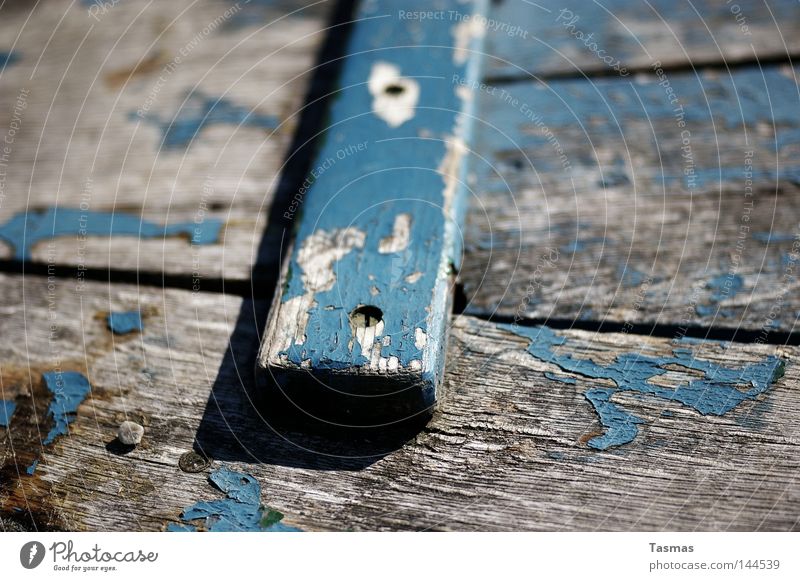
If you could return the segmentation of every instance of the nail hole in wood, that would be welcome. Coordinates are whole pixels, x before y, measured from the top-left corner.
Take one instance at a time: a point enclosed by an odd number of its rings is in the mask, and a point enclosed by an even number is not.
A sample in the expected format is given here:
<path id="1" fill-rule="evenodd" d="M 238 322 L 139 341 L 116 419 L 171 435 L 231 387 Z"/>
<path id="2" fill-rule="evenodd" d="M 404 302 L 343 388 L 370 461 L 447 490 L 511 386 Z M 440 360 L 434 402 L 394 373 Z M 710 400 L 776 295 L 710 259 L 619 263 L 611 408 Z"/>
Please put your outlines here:
<path id="1" fill-rule="evenodd" d="M 371 305 L 362 305 L 353 310 L 350 316 L 352 324 L 357 328 L 367 328 L 376 326 L 377 324 L 381 322 L 383 314 L 379 308 Z"/>
<path id="2" fill-rule="evenodd" d="M 384 92 L 389 95 L 396 96 L 401 94 L 405 91 L 405 87 L 401 85 L 397 84 L 391 84 L 384 87 Z"/>

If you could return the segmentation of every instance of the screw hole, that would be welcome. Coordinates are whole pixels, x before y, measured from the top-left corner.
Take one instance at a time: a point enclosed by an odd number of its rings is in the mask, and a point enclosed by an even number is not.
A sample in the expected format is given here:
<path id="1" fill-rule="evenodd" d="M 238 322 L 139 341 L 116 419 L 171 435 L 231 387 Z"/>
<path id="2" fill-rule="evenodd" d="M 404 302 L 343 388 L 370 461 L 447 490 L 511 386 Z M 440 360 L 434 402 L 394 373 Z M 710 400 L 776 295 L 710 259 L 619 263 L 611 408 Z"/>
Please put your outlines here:
<path id="1" fill-rule="evenodd" d="M 357 328 L 367 328 L 377 326 L 382 320 L 383 312 L 378 308 L 371 305 L 362 305 L 353 310 L 350 316 L 352 324 Z"/>
<path id="2" fill-rule="evenodd" d="M 391 84 L 384 87 L 384 92 L 389 95 L 396 96 L 401 94 L 405 91 L 405 87 L 401 85 L 397 84 Z"/>

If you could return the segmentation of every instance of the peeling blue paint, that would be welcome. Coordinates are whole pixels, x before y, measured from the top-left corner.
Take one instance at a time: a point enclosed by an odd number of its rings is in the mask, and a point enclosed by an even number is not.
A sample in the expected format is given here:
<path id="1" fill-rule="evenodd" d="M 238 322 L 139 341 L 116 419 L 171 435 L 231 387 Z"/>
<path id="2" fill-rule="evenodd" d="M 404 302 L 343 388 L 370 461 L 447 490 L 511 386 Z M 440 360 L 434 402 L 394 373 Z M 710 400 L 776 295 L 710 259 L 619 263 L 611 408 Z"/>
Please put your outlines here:
<path id="1" fill-rule="evenodd" d="M 741 31 L 737 30 L 729 37 L 726 29 L 733 16 L 728 2 L 676 2 L 672 0 L 649 0 L 645 2 L 632 2 L 628 0 L 604 0 L 600 2 L 578 2 L 566 3 L 561 0 L 496 1 L 493 19 L 507 25 L 492 27 L 487 31 L 488 41 L 487 52 L 494 56 L 492 74 L 521 77 L 524 70 L 539 74 L 557 71 L 585 71 L 589 76 L 594 69 L 615 72 L 616 60 L 627 68 L 647 54 L 647 61 L 669 54 L 670 59 L 685 57 L 691 65 L 690 55 L 700 45 L 705 50 L 719 42 L 718 54 L 727 56 L 726 45 Z M 761 2 L 738 2 L 737 14 L 746 15 L 750 30 L 758 30 L 760 26 L 774 27 L 776 22 L 797 22 L 800 18 L 800 7 L 795 0 L 772 0 L 767 11 Z M 520 36 L 509 33 L 509 26 L 521 26 L 530 42 L 523 42 Z M 666 41 L 685 51 L 682 56 L 663 46 Z M 709 31 L 700 23 L 707 23 L 716 38 L 709 38 Z M 575 30 L 583 31 L 587 38 L 576 38 Z M 657 54 L 649 55 L 656 43 L 660 43 Z M 611 57 L 605 62 L 598 57 Z M 631 73 L 625 80 L 634 80 Z"/>
<path id="2" fill-rule="evenodd" d="M 83 211 L 75 208 L 50 207 L 42 211 L 20 211 L 0 227 L 0 239 L 14 248 L 14 258 L 18 260 L 29 260 L 31 249 L 39 242 L 65 236 L 75 237 L 80 235 L 93 236 L 133 236 L 141 239 L 160 238 L 171 236 L 185 236 L 191 240 L 192 244 L 201 245 L 211 244 L 218 241 L 222 223 L 219 219 L 207 218 L 199 223 L 189 222 L 161 225 L 130 214 L 119 213 Z"/>
<path id="3" fill-rule="evenodd" d="M 273 115 L 259 114 L 247 107 L 237 105 L 221 97 L 213 97 L 205 95 L 199 91 L 195 91 L 188 96 L 186 101 L 173 117 L 165 119 L 154 117 L 149 117 L 145 119 L 158 127 L 162 135 L 161 147 L 168 149 L 184 148 L 190 145 L 203 128 L 211 125 L 224 124 L 240 127 L 249 127 L 273 130 L 280 124 L 280 120 Z M 129 117 L 134 121 L 140 118 L 134 111 Z"/>
<path id="4" fill-rule="evenodd" d="M 589 446 L 597 449 L 604 450 L 611 447 L 618 446 L 631 442 L 638 433 L 637 425 L 644 423 L 644 420 L 629 413 L 610 401 L 611 396 L 618 391 L 612 388 L 591 388 L 583 395 L 592 405 L 599 417 L 601 423 L 606 429 L 605 434 L 593 438 L 588 442 Z"/>
<path id="5" fill-rule="evenodd" d="M 12 52 L 6 52 L 0 51 L 0 68 L 2 68 L 16 64 L 19 60 L 19 56 L 18 53 Z"/>
<path id="6" fill-rule="evenodd" d="M 193 525 L 188 524 L 170 523 L 166 527 L 167 532 L 196 532 L 198 528 Z"/>
<path id="7" fill-rule="evenodd" d="M 126 311 L 124 312 L 111 312 L 107 317 L 107 326 L 114 334 L 125 334 L 143 330 L 143 323 L 140 311 Z"/>
<path id="8" fill-rule="evenodd" d="M 0 400 L 0 427 L 8 427 L 16 408 L 16 403 L 12 401 L 6 400 Z"/>
<path id="9" fill-rule="evenodd" d="M 48 416 L 53 419 L 54 425 L 42 444 L 47 445 L 53 442 L 57 437 L 68 433 L 68 425 L 73 422 L 79 406 L 91 391 L 91 385 L 85 376 L 77 372 L 68 371 L 64 372 L 47 372 L 42 374 L 47 387 L 54 396 L 48 408 Z"/>
<path id="10" fill-rule="evenodd" d="M 26 471 L 27 475 L 32 476 L 35 472 L 39 462 L 38 458 L 32 462 L 32 464 L 27 467 Z"/>
<path id="11" fill-rule="evenodd" d="M 564 454 L 562 452 L 556 451 L 548 451 L 547 454 L 548 457 L 555 460 L 561 460 L 564 458 Z"/>
<path id="12" fill-rule="evenodd" d="M 574 385 L 577 383 L 576 379 L 572 377 L 568 377 L 547 372 L 543 375 L 548 379 L 566 384 Z"/>
<path id="13" fill-rule="evenodd" d="M 170 532 L 189 532 L 198 530 L 196 526 L 188 521 L 203 520 L 206 530 L 214 532 L 299 532 L 300 529 L 286 525 L 280 522 L 271 522 L 266 528 L 262 524 L 269 514 L 281 515 L 262 506 L 260 500 L 260 486 L 253 475 L 236 472 L 223 467 L 212 473 L 209 477 L 210 482 L 227 496 L 223 499 L 197 502 L 183 510 L 181 517 L 187 524 L 172 523 L 166 528 Z"/>
<path id="14" fill-rule="evenodd" d="M 650 140 L 637 138 L 637 147 L 662 163 L 656 169 L 636 168 L 635 181 L 665 188 L 665 196 L 680 187 L 688 191 L 728 182 L 740 183 L 743 167 L 736 161 L 723 165 L 718 156 L 704 154 L 699 147 L 693 148 L 690 169 L 680 154 L 681 130 L 676 123 L 676 106 L 654 73 L 636 79 L 598 78 L 588 82 L 583 78 L 506 84 L 502 90 L 482 91 L 479 98 L 481 118 L 491 121 L 477 131 L 474 149 L 491 153 L 497 160 L 524 155 L 535 162 L 532 169 L 525 163 L 501 174 L 487 164 L 477 166 L 480 191 L 507 192 L 537 179 L 536 174 L 594 176 L 591 186 L 612 187 L 624 185 L 623 174 L 615 162 L 600 161 L 594 156 L 586 154 L 583 140 L 567 136 L 578 130 L 586 130 L 586 138 L 607 148 L 616 143 L 624 150 L 627 127 L 633 123 L 652 123 L 654 128 Z M 750 128 L 762 123 L 775 128 L 775 134 L 754 135 L 748 146 L 756 152 L 774 152 L 776 148 L 795 149 L 800 141 L 800 124 L 796 115 L 797 87 L 792 75 L 776 67 L 744 67 L 728 74 L 711 77 L 691 72 L 669 72 L 668 81 L 683 107 L 681 114 L 686 127 L 714 127 L 740 131 L 745 123 Z M 800 181 L 800 161 L 793 159 L 777 167 L 755 163 L 748 178 L 754 182 Z M 660 156 L 665 143 L 675 144 L 676 156 Z"/>
<path id="15" fill-rule="evenodd" d="M 307 310 L 308 320 L 303 342 L 295 341 L 281 353 L 290 363 L 323 372 L 362 366 L 370 360 L 363 355 L 349 323 L 349 314 L 361 305 L 372 305 L 384 313 L 381 358 L 395 358 L 404 370 L 414 362 L 420 363 L 422 394 L 430 405 L 441 373 L 449 275 L 462 256 L 457 230 L 466 209 L 466 188 L 457 183 L 449 201 L 441 168 L 456 137 L 469 144 L 471 131 L 468 114 L 459 120 L 459 112 L 472 110 L 473 103 L 463 101 L 455 79 L 476 80 L 479 66 L 475 57 L 459 63 L 453 50 L 457 20 L 448 23 L 398 20 L 390 2 L 362 3 L 348 46 L 349 58 L 337 83 L 346 89 L 337 94 L 331 106 L 329 127 L 317 155 L 317 165 L 333 162 L 336 168 L 313 183 L 301 202 L 302 218 L 298 224 L 295 247 L 300 250 L 314 234 L 339 232 L 348 227 L 364 234 L 364 243 L 332 263 L 335 281 L 331 287 L 314 293 L 314 305 Z M 419 101 L 410 117 L 395 127 L 373 112 L 374 97 L 367 84 L 375 65 L 387 63 L 419 88 Z M 396 219 L 404 212 L 412 215 L 407 251 L 379 252 L 380 241 L 392 235 Z M 290 275 L 281 299 L 284 304 L 309 292 L 295 251 L 289 265 Z M 485 14 L 485 1 L 465 5 L 448 0 L 441 5 L 454 11 Z M 402 6 L 409 11 L 431 9 L 428 1 L 410 0 Z M 367 146 L 352 155 L 342 155 L 343 148 L 362 141 Z M 423 347 L 414 339 L 418 330 L 424 333 L 427 342 Z M 481 39 L 473 39 L 468 46 L 479 46 Z M 467 168 L 460 164 L 463 179 Z M 403 282 L 412 275 L 416 282 Z"/>
<path id="16" fill-rule="evenodd" d="M 724 415 L 746 400 L 754 400 L 783 375 L 786 362 L 775 356 L 768 356 L 760 361 L 737 368 L 729 368 L 716 363 L 695 358 L 690 348 L 674 348 L 670 357 L 653 357 L 633 352 L 618 354 L 612 363 L 603 366 L 588 359 L 576 359 L 569 353 L 563 353 L 566 349 L 567 339 L 556 334 L 548 327 L 523 327 L 507 324 L 499 327 L 531 340 L 527 351 L 539 360 L 556 365 L 563 370 L 592 379 L 604 379 L 612 381 L 616 386 L 591 388 L 584 395 L 592 405 L 606 430 L 605 434 L 589 441 L 589 446 L 601 450 L 631 442 L 636 436 L 643 420 L 627 412 L 610 400 L 613 395 L 622 392 L 636 392 L 683 404 L 703 415 Z M 671 364 L 702 372 L 704 377 L 673 388 L 662 387 L 649 383 L 652 378 L 665 374 Z M 739 390 L 740 386 L 751 386 L 745 390 Z"/>

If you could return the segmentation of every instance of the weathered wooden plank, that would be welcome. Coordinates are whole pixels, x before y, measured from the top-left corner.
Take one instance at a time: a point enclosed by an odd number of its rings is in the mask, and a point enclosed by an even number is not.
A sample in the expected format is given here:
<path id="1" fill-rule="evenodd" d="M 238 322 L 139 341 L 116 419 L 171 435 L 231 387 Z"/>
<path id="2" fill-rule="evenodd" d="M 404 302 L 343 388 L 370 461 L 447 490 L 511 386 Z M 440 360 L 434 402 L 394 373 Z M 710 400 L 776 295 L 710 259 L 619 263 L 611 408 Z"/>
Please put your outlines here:
<path id="1" fill-rule="evenodd" d="M 250 400 L 259 320 L 263 320 L 265 304 L 222 295 L 89 283 L 79 292 L 71 280 L 0 276 L 0 338 L 0 399 L 14 401 L 18 407 L 0 442 L 0 516 L 4 527 L 67 528 L 71 530 L 161 530 L 197 501 L 225 498 L 206 479 L 219 469 L 253 475 L 260 486 L 262 503 L 286 515 L 283 524 L 309 530 L 455 529 L 460 530 L 792 530 L 798 527 L 798 358 L 798 348 L 667 339 L 580 331 L 542 332 L 533 344 L 523 328 L 507 329 L 463 315 L 453 321 L 445 396 L 428 426 L 391 431 L 344 433 L 294 425 Z M 51 397 L 40 376 L 56 367 L 85 374 L 93 387 L 65 434 L 43 447 L 39 443 L 54 425 L 46 416 Z M 612 405 L 637 419 L 635 437 L 626 443 L 598 450 L 598 439 L 615 424 L 606 413 L 603 427 L 589 397 L 599 389 L 613 390 Z M 138 308 L 143 311 L 143 332 L 112 336 L 107 327 L 106 312 Z M 142 443 L 131 452 L 112 444 L 117 427 L 123 419 L 133 419 L 147 428 Z M 187 473 L 177 468 L 182 454 L 198 446 L 214 460 Z M 742 398 L 721 415 L 696 411 L 702 401 L 727 401 L 732 383 Z M 752 393 L 753 366 L 772 370 L 773 379 L 760 393 Z M 698 401 L 685 398 L 685 389 L 703 383 Z M 39 459 L 32 476 L 25 469 Z M 643 393 L 645 377 L 653 392 Z"/>
<path id="2" fill-rule="evenodd" d="M 284 396 L 328 420 L 370 426 L 399 421 L 428 410 L 434 404 L 443 373 L 446 336 L 452 298 L 453 276 L 461 256 L 460 233 L 467 196 L 463 158 L 471 136 L 473 102 L 471 93 L 453 79 L 460 78 L 468 86 L 478 80 L 483 28 L 474 24 L 486 15 L 487 3 L 440 2 L 438 8 L 463 15 L 448 22 L 407 17 L 430 9 L 429 1 L 404 2 L 405 11 L 394 15 L 392 2 L 363 2 L 357 11 L 337 92 L 314 165 L 320 169 L 311 185 L 297 199 L 298 221 L 293 249 L 287 259 L 258 362 L 279 384 Z"/>
<path id="3" fill-rule="evenodd" d="M 797 33 L 800 9 L 793 0 L 744 0 L 733 2 L 722 2 L 711 0 L 644 0 L 632 2 L 624 0 L 605 0 L 565 3 L 561 0 L 504 0 L 496 4 L 487 39 L 487 71 L 490 77 L 520 78 L 535 75 L 558 75 L 607 74 L 628 77 L 636 70 L 650 68 L 655 61 L 669 67 L 736 64 L 742 62 L 775 60 L 796 55 L 800 49 Z"/>
<path id="4" fill-rule="evenodd" d="M 45 5 L 4 5 L 0 22 L 0 49 L 14 55 L 0 76 L 0 131 L 3 142 L 0 225 L 53 205 L 86 213 L 92 241 L 85 246 L 85 262 L 98 266 L 186 274 L 189 244 L 162 235 L 138 241 L 122 230 L 120 222 L 145 218 L 158 225 L 209 220 L 208 228 L 224 227 L 225 234 L 208 242 L 213 248 L 201 248 L 203 275 L 244 280 L 250 276 L 249 248 L 259 242 L 266 222 L 259 216 L 269 211 L 317 63 L 318 51 L 324 40 L 331 2 L 236 2 L 225 0 L 204 0 L 187 5 L 158 2 L 91 3 L 56 0 Z M 111 211 L 119 216 L 113 234 L 92 215 Z M 70 249 L 55 256 L 63 265 L 76 266 L 82 263 Z M 30 259 L 42 262 L 47 241 L 31 249 Z M 13 249 L 0 243 L 0 258 L 14 257 Z M 224 254 L 228 259 L 219 268 L 213 258 Z M 58 246 L 80 235 L 58 237 Z"/>
<path id="5" fill-rule="evenodd" d="M 467 312 L 512 317 L 583 319 L 620 324 L 700 325 L 745 329 L 755 332 L 792 331 L 800 308 L 797 302 L 797 233 L 800 127 L 797 109 L 800 99 L 794 69 L 780 66 L 736 70 L 732 72 L 667 73 L 660 69 L 634 79 L 567 80 L 492 86 L 482 92 L 474 149 L 482 156 L 473 163 L 477 179 L 475 202 L 470 212 L 464 265 L 461 274 L 469 301 Z"/>

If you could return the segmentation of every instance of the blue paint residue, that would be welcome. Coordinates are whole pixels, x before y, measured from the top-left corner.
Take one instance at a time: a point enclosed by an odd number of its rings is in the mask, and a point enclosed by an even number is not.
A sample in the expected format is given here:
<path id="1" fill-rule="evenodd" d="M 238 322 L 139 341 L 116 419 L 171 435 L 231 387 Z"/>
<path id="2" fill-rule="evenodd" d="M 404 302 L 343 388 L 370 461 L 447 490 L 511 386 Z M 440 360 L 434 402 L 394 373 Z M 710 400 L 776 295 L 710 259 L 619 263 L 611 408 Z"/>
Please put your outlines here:
<path id="1" fill-rule="evenodd" d="M 734 296 L 741 291 L 744 285 L 744 280 L 739 274 L 731 275 L 720 275 L 709 280 L 706 287 L 712 291 L 711 298 L 712 301 L 718 302 Z"/>
<path id="2" fill-rule="evenodd" d="M 586 251 L 590 246 L 599 245 L 603 245 L 606 243 L 606 239 L 602 237 L 592 237 L 583 239 L 577 238 L 568 244 L 560 246 L 559 250 L 568 254 L 572 254 Z"/>
<path id="3" fill-rule="evenodd" d="M 54 425 L 43 442 L 43 446 L 53 442 L 57 437 L 68 433 L 68 425 L 73 422 L 79 406 L 91 391 L 91 386 L 88 380 L 82 373 L 68 371 L 66 372 L 47 372 L 42 375 L 47 387 L 54 396 L 48 409 L 48 416 L 53 419 Z"/>
<path id="4" fill-rule="evenodd" d="M 543 375 L 548 379 L 571 385 L 575 385 L 577 382 L 575 378 L 562 376 L 553 373 L 547 372 Z"/>
<path id="5" fill-rule="evenodd" d="M 563 370 L 589 378 L 611 380 L 616 386 L 591 388 L 584 395 L 594 408 L 606 430 L 604 434 L 589 441 L 589 447 L 602 450 L 632 442 L 644 420 L 629 413 L 610 400 L 615 393 L 636 392 L 683 404 L 704 415 L 724 415 L 746 400 L 753 400 L 767 389 L 784 374 L 785 362 L 776 356 L 768 356 L 758 362 L 738 368 L 725 367 L 720 364 L 695 358 L 690 348 L 674 348 L 671 356 L 656 358 L 633 352 L 621 353 L 609 365 L 602 365 L 587 359 L 579 359 L 564 351 L 568 341 L 547 327 L 522 327 L 506 324 L 499 327 L 531 340 L 527 351 L 539 360 L 556 365 Z M 667 372 L 671 364 L 702 372 L 705 376 L 672 389 L 651 384 L 650 380 Z M 746 385 L 750 387 L 745 391 L 737 388 Z"/>
<path id="6" fill-rule="evenodd" d="M 114 334 L 125 334 L 143 330 L 143 323 L 140 311 L 126 311 L 124 312 L 113 312 L 108 314 L 107 321 L 107 326 Z"/>
<path id="7" fill-rule="evenodd" d="M 8 427 L 16 408 L 16 403 L 12 401 L 6 400 L 0 400 L 0 427 Z"/>
<path id="8" fill-rule="evenodd" d="M 275 116 L 255 113 L 249 108 L 237 105 L 221 97 L 210 97 L 196 91 L 188 96 L 186 101 L 175 115 L 169 119 L 147 118 L 160 129 L 162 136 L 162 147 L 168 149 L 184 148 L 190 145 L 197 135 L 207 126 L 221 124 L 259 128 L 273 130 L 281 123 Z M 131 120 L 138 120 L 140 116 L 135 112 L 130 114 Z"/>
<path id="9" fill-rule="evenodd" d="M 791 234 L 768 232 L 755 232 L 751 235 L 753 239 L 762 243 L 767 244 L 791 242 L 795 239 L 795 235 Z"/>
<path id="10" fill-rule="evenodd" d="M 193 525 L 174 523 L 169 523 L 166 528 L 167 532 L 196 532 L 197 528 Z"/>
<path id="11" fill-rule="evenodd" d="M 490 125 L 478 132 L 473 150 L 492 152 L 497 157 L 519 156 L 520 148 L 530 158 L 536 160 L 535 173 L 524 165 L 513 171 L 497 172 L 486 164 L 477 166 L 478 188 L 482 191 L 508 192 L 535 178 L 538 173 L 559 175 L 565 172 L 564 159 L 569 161 L 569 174 L 595 175 L 601 171 L 600 188 L 624 185 L 622 168 L 566 147 L 562 139 L 558 146 L 567 148 L 563 154 L 554 148 L 553 136 L 568 135 L 572 129 L 585 131 L 595 141 L 624 144 L 626 126 L 633 120 L 650 121 L 656 127 L 650 139 L 639 139 L 636 145 L 658 159 L 664 143 L 680 137 L 682 129 L 676 125 L 676 108 L 679 104 L 666 92 L 661 80 L 649 66 L 648 73 L 632 82 L 620 82 L 619 78 L 599 78 L 588 84 L 585 79 L 549 80 L 545 83 L 527 82 L 505 87 L 505 91 L 482 91 L 479 97 L 481 118 L 492 120 Z M 796 115 L 797 87 L 792 71 L 787 74 L 781 67 L 753 67 L 741 68 L 729 75 L 707 76 L 693 72 L 669 73 L 668 82 L 682 103 L 681 122 L 687 127 L 713 127 L 737 131 L 763 123 L 775 128 L 774 135 L 756 135 L 748 146 L 757 152 L 796 148 L 800 140 L 800 124 Z M 663 185 L 666 192 L 681 188 L 688 191 L 715 186 L 721 182 L 739 182 L 742 178 L 741 163 L 722 164 L 717 155 L 707 155 L 687 137 L 693 148 L 670 158 L 663 157 L 663 164 L 654 171 L 639 169 L 629 180 Z M 794 158 L 777 168 L 757 164 L 748 178 L 755 182 L 800 181 L 800 163 Z M 516 66 L 520 64 L 519 56 L 542 50 L 559 59 L 551 44 L 534 43 L 510 60 Z M 582 3 L 583 22 L 589 27 L 588 12 L 598 9 L 599 3 Z M 530 114 L 522 115 L 519 106 L 510 106 L 511 99 L 529 107 Z M 519 9 L 531 9 L 523 3 L 505 2 L 503 6 L 515 6 Z M 545 18 L 545 28 L 564 30 Z M 539 72 L 548 54 L 541 54 L 537 62 Z M 691 167 L 682 156 L 691 154 Z M 565 39 L 572 43 L 576 40 L 567 34 Z M 604 21 L 609 21 L 608 13 L 603 13 Z"/>
<path id="12" fill-rule="evenodd" d="M 628 185 L 630 181 L 628 177 L 624 172 L 616 171 L 610 171 L 603 174 L 602 178 L 598 182 L 598 186 L 604 188 L 604 189 Z"/>
<path id="13" fill-rule="evenodd" d="M 18 260 L 29 260 L 32 247 L 39 242 L 65 236 L 132 236 L 144 239 L 183 235 L 189 238 L 193 244 L 200 245 L 210 244 L 217 242 L 222 225 L 219 219 L 207 218 L 199 223 L 189 222 L 161 225 L 130 214 L 122 213 L 94 212 L 71 208 L 50 207 L 42 211 L 20 211 L 0 227 L 0 239 L 14 248 L 14 258 Z"/>
<path id="14" fill-rule="evenodd" d="M 296 238 L 298 250 L 313 234 L 334 233 L 350 227 L 364 234 L 364 242 L 332 264 L 336 280 L 331 289 L 315 292 L 303 343 L 293 342 L 282 354 L 295 365 L 309 364 L 313 371 L 358 367 L 367 363 L 349 323 L 349 314 L 360 305 L 373 305 L 384 313 L 381 358 L 396 357 L 401 367 L 407 369 L 413 360 L 420 363 L 425 400 L 432 404 L 435 379 L 441 372 L 444 331 L 446 327 L 447 268 L 457 268 L 461 256 L 459 228 L 466 206 L 465 188 L 459 185 L 449 203 L 444 200 L 445 182 L 439 170 L 455 135 L 470 144 L 468 114 L 458 123 L 459 114 L 465 107 L 452 78 L 478 79 L 477 59 L 454 65 L 453 26 L 427 21 L 410 23 L 383 17 L 381 4 L 362 3 L 355 19 L 366 24 L 354 26 L 347 46 L 349 57 L 338 81 L 339 91 L 331 104 L 330 119 L 314 165 L 336 164 L 334 169 L 312 184 L 303 200 Z M 403 77 L 412 78 L 419 86 L 420 98 L 413 117 L 394 127 L 372 112 L 374 99 L 367 84 L 374 66 L 380 62 L 392 63 Z M 412 216 L 407 252 L 379 253 L 380 241 L 391 235 L 396 218 L 403 212 Z M 290 275 L 281 299 L 284 303 L 309 292 L 295 251 L 289 264 Z M 485 1 L 461 5 L 449 0 L 443 6 L 485 14 Z M 430 10 L 430 1 L 409 0 L 402 5 L 406 10 Z M 342 155 L 343 149 L 360 142 L 367 146 L 352 155 Z M 415 336 L 417 328 L 426 334 L 427 345 L 418 348 Z M 421 273 L 413 284 L 404 282 L 406 276 Z M 467 183 L 466 166 L 462 164 L 463 182 Z"/>
<path id="15" fill-rule="evenodd" d="M 198 502 L 184 509 L 181 516 L 186 524 L 171 523 L 166 530 L 174 532 L 188 532 L 197 531 L 197 526 L 188 521 L 203 520 L 206 530 L 214 532 L 300 532 L 298 528 L 275 522 L 266 527 L 262 526 L 262 522 L 270 511 L 260 504 L 260 485 L 252 475 L 236 472 L 223 467 L 211 474 L 208 480 L 227 496 L 223 499 Z"/>
<path id="16" fill-rule="evenodd" d="M 39 462 L 38 458 L 32 462 L 32 464 L 27 467 L 26 471 L 27 475 L 28 475 L 32 476 L 35 472 Z"/>
<path id="17" fill-rule="evenodd" d="M 12 65 L 19 61 L 19 57 L 17 53 L 11 52 L 6 52 L 0 51 L 0 68 Z"/>
<path id="18" fill-rule="evenodd" d="M 630 288 L 638 287 L 647 280 L 647 275 L 627 265 L 621 265 L 618 269 L 618 276 L 623 287 Z"/>
<path id="19" fill-rule="evenodd" d="M 711 278 L 706 284 L 706 288 L 711 291 L 709 298 L 709 304 L 699 304 L 695 305 L 695 310 L 698 315 L 702 317 L 706 317 L 719 315 L 723 317 L 729 317 L 734 315 L 733 311 L 729 309 L 720 309 L 719 304 L 725 300 L 733 297 L 743 289 L 744 285 L 744 281 L 743 277 L 737 274 L 728 273 Z"/>

